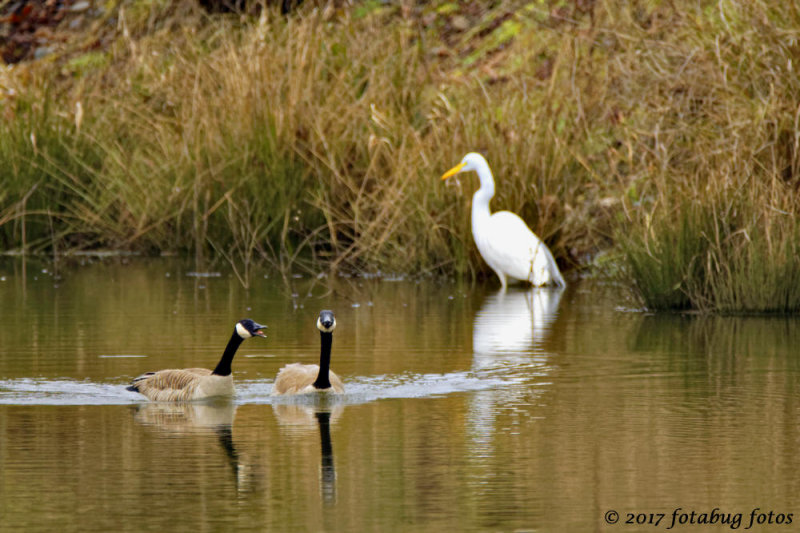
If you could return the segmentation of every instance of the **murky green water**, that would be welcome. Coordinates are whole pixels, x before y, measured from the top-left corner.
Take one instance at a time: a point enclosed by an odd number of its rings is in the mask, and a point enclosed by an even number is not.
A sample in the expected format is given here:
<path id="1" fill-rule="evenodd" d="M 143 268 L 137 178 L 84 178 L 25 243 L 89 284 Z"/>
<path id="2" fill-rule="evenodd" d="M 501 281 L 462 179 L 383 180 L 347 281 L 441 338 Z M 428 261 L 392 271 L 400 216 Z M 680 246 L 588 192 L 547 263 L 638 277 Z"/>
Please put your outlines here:
<path id="1" fill-rule="evenodd" d="M 754 508 L 755 531 L 791 531 L 800 523 L 800 386 L 800 323 L 794 318 L 711 318 L 649 315 L 625 309 L 626 301 L 613 289 L 574 283 L 566 292 L 515 290 L 502 297 L 489 287 L 351 280 L 259 279 L 246 291 L 231 276 L 202 277 L 175 262 L 136 260 L 124 266 L 117 258 L 54 273 L 29 265 L 24 277 L 19 260 L 3 260 L 0 271 L 0 531 L 651 531 L 668 529 L 677 507 L 675 531 L 718 531 L 746 528 Z M 215 365 L 236 320 L 244 316 L 269 325 L 268 338 L 247 340 L 233 363 L 238 394 L 231 403 L 187 406 L 152 404 L 123 388 L 131 377 L 149 369 Z M 269 394 L 276 371 L 288 361 L 316 362 L 319 339 L 314 323 L 320 308 L 333 308 L 337 315 L 332 367 L 344 380 L 349 392 L 337 400 L 318 405 L 308 400 L 275 402 Z M 730 514 L 731 524 L 697 525 L 703 513 L 712 521 L 714 510 Z M 620 523 L 607 523 L 610 510 L 619 512 Z"/>

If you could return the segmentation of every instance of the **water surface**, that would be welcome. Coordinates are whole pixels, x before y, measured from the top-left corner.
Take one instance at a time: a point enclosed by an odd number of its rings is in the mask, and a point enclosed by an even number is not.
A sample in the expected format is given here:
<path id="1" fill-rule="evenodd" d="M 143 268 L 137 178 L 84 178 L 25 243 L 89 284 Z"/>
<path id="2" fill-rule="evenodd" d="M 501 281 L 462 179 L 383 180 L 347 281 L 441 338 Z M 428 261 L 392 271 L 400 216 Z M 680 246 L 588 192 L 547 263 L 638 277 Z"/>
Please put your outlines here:
<path id="1" fill-rule="evenodd" d="M 790 317 L 710 318 L 680 315 L 653 316 L 636 310 L 616 288 L 576 281 L 566 290 L 514 290 L 499 294 L 492 279 L 480 286 L 354 279 L 258 278 L 246 290 L 227 272 L 208 276 L 176 261 L 109 259 L 57 270 L 16 260 L 0 262 L 0 531 L 131 531 L 154 530 L 239 531 L 588 531 L 649 531 L 666 528 L 674 510 L 743 513 L 743 530 L 753 508 L 798 516 L 800 424 L 798 420 L 798 320 Z M 130 378 L 149 369 L 215 365 L 237 319 L 245 317 L 267 324 L 267 339 L 246 340 L 233 364 L 238 393 L 232 401 L 183 405 L 150 403 L 124 388 Z M 275 399 L 269 396 L 276 370 L 290 361 L 316 362 L 320 341 L 313 323 L 322 307 L 336 311 L 332 366 L 345 382 L 347 394 L 322 401 L 311 398 Z M 660 526 L 625 524 L 626 513 L 665 513 Z M 620 513 L 621 522 L 611 526 L 604 518 L 610 509 Z"/>

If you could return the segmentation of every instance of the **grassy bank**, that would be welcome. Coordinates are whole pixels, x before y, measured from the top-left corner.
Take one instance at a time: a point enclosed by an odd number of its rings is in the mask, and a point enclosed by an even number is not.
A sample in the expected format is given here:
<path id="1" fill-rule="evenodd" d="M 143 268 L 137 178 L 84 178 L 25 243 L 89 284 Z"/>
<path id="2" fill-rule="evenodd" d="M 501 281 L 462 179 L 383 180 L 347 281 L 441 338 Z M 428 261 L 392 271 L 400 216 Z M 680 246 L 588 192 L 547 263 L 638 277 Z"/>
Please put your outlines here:
<path id="1" fill-rule="evenodd" d="M 652 123 L 639 144 L 643 179 L 633 195 L 626 195 L 626 216 L 617 237 L 628 266 L 627 276 L 648 307 L 658 309 L 691 309 L 726 312 L 796 312 L 800 307 L 800 247 L 798 217 L 798 161 L 800 83 L 794 65 L 800 51 L 797 40 L 800 16 L 797 5 L 736 4 L 722 3 L 705 11 L 703 17 L 689 18 L 675 28 L 675 46 L 665 55 L 662 50 L 643 50 L 639 69 L 648 75 L 644 82 L 652 93 L 645 103 L 654 113 Z"/>
<path id="2" fill-rule="evenodd" d="M 552 2 L 459 3 L 361 2 L 343 9 L 316 9 L 310 1 L 289 18 L 267 11 L 260 16 L 208 15 L 189 2 L 122 2 L 108 8 L 94 29 L 96 40 L 77 35 L 57 53 L 2 73 L 4 115 L 0 121 L 0 162 L 5 186 L 0 189 L 0 247 L 48 252 L 104 247 L 222 257 L 244 274 L 263 261 L 286 269 L 332 267 L 349 270 L 478 275 L 486 270 L 471 241 L 468 204 L 477 181 L 468 176 L 447 187 L 436 178 L 469 151 L 484 150 L 499 182 L 493 208 L 519 212 L 567 268 L 587 266 L 598 251 L 609 251 L 624 267 L 624 278 L 650 308 L 740 310 L 798 310 L 800 295 L 789 287 L 800 274 L 797 257 L 798 81 L 792 60 L 800 58 L 798 9 L 791 4 L 714 2 Z"/>

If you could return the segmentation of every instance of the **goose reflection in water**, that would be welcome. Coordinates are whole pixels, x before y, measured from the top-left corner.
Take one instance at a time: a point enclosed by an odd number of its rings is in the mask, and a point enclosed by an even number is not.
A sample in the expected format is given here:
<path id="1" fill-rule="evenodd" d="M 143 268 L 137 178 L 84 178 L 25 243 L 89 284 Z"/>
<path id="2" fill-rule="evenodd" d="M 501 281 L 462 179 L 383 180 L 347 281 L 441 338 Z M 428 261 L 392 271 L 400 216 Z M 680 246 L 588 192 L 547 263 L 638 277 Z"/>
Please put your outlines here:
<path id="1" fill-rule="evenodd" d="M 473 326 L 473 360 L 472 369 L 477 375 L 485 374 L 504 379 L 508 383 L 497 389 L 476 392 L 471 401 L 470 416 L 471 433 L 482 453 L 489 451 L 484 448 L 490 446 L 492 434 L 497 430 L 496 419 L 499 409 L 514 408 L 518 405 L 530 403 L 530 397 L 536 390 L 531 387 L 532 379 L 545 377 L 550 371 L 549 356 L 542 348 L 558 315 L 558 309 L 564 288 L 533 288 L 524 290 L 500 291 L 487 297 L 475 316 Z"/>
<path id="2" fill-rule="evenodd" d="M 245 460 L 234 443 L 232 429 L 237 405 L 230 401 L 221 401 L 210 403 L 152 403 L 137 405 L 133 420 L 141 424 L 154 427 L 161 431 L 174 434 L 195 435 L 215 435 L 226 456 L 232 471 L 237 492 L 247 492 L 253 490 L 255 477 L 252 466 Z"/>
<path id="3" fill-rule="evenodd" d="M 306 433 L 318 426 L 319 431 L 321 456 L 320 469 L 320 491 L 323 503 L 327 505 L 336 504 L 336 474 L 330 430 L 331 423 L 335 422 L 341 415 L 343 409 L 342 405 L 332 407 L 314 406 L 295 404 L 273 404 L 273 409 L 280 425 L 286 428 L 291 428 L 293 432 Z"/>

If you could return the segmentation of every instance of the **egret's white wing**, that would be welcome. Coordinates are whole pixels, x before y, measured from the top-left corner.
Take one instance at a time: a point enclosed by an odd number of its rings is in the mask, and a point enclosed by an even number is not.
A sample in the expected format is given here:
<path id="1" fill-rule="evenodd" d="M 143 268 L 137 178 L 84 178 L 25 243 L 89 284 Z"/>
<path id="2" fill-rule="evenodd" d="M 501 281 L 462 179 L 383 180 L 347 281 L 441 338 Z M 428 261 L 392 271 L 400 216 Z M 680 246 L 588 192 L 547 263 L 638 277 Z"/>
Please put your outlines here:
<path id="1" fill-rule="evenodd" d="M 544 244 L 528 227 L 520 217 L 510 211 L 500 211 L 491 215 L 474 236 L 481 255 L 494 270 L 503 272 L 508 276 L 518 280 L 526 280 L 537 286 L 553 283 L 565 285 L 552 255 Z"/>

